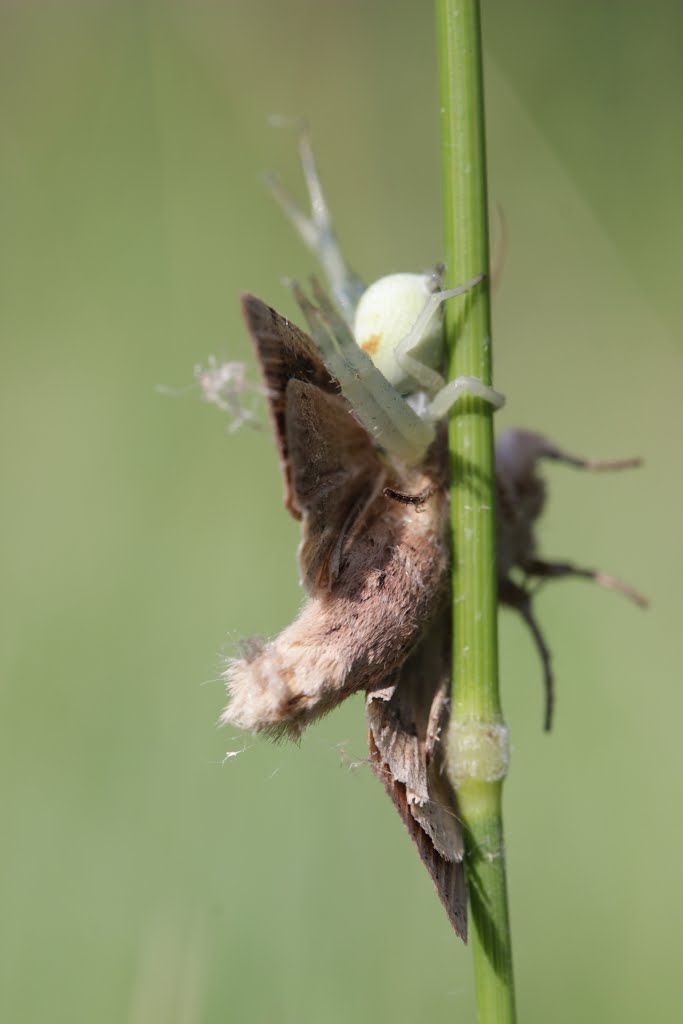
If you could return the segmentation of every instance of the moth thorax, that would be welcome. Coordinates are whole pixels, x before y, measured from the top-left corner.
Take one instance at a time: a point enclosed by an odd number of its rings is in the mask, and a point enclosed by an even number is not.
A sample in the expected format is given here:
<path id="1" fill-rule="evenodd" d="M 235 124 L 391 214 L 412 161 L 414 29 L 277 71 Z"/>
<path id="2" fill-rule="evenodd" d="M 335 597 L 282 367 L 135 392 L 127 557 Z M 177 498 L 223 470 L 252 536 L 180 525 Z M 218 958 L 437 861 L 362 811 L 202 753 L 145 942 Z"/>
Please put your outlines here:
<path id="1" fill-rule="evenodd" d="M 392 386 L 403 395 L 415 390 L 415 384 L 400 366 L 395 354 L 398 344 L 409 334 L 435 288 L 434 274 L 397 273 L 382 278 L 370 285 L 362 295 L 355 314 L 354 335 L 359 347 L 365 351 Z M 438 369 L 442 354 L 443 325 L 442 313 L 439 309 L 431 319 L 417 345 L 410 347 L 409 355 L 434 369 Z"/>

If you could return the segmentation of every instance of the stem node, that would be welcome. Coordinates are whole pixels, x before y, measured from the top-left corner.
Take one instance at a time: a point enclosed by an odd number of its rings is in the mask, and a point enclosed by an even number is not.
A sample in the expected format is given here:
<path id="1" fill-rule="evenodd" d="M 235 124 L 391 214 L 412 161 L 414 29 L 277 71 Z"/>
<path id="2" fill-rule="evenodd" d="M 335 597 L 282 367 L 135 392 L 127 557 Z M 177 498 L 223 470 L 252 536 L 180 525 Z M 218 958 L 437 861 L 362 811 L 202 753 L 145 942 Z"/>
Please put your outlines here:
<path id="1" fill-rule="evenodd" d="M 469 782 L 480 782 L 487 783 L 500 782 L 506 777 L 509 764 L 509 739 L 508 728 L 504 724 L 473 718 L 454 718 L 450 726 L 447 744 L 449 773 L 456 791 Z"/>

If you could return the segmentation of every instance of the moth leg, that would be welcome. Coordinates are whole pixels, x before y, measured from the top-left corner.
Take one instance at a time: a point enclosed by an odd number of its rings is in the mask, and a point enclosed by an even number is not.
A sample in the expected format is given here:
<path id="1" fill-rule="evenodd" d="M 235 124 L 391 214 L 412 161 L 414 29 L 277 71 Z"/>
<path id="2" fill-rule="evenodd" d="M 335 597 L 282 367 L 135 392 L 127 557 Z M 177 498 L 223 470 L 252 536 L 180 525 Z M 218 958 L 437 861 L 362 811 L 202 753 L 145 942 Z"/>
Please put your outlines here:
<path id="1" fill-rule="evenodd" d="M 576 467 L 598 472 L 609 471 L 618 471 L 640 467 L 643 460 L 639 457 L 611 460 L 599 460 L 573 455 L 560 449 L 551 442 L 546 442 L 546 447 L 540 452 L 541 456 Z"/>
<path id="2" fill-rule="evenodd" d="M 514 454 L 516 462 L 529 467 L 538 459 L 545 458 L 578 468 L 600 472 L 618 471 L 641 467 L 643 459 L 636 457 L 607 460 L 593 459 L 573 454 L 562 449 L 551 440 L 540 434 L 530 431 L 514 429 L 506 432 L 501 439 L 505 441 L 501 448 L 501 457 L 511 458 Z"/>
<path id="3" fill-rule="evenodd" d="M 423 491 L 415 494 L 398 491 L 390 487 L 384 487 L 383 492 L 385 496 L 401 504 L 412 505 L 416 507 L 418 511 L 421 511 L 423 506 L 434 493 L 436 489 L 433 484 Z"/>
<path id="4" fill-rule="evenodd" d="M 545 642 L 542 632 L 533 612 L 531 595 L 522 587 L 507 579 L 499 583 L 499 598 L 501 602 L 518 611 L 531 633 L 542 664 L 545 699 L 544 722 L 543 728 L 546 732 L 551 730 L 554 707 L 554 680 L 551 653 Z"/>
<path id="5" fill-rule="evenodd" d="M 295 203 L 277 175 L 271 173 L 266 176 L 266 183 L 277 202 L 304 242 L 318 258 L 323 268 L 336 302 L 351 323 L 359 299 L 366 287 L 364 283 L 348 265 L 340 249 L 320 180 L 307 124 L 302 121 L 299 125 L 299 149 L 302 168 L 310 202 L 310 215 L 305 214 Z"/>
<path id="6" fill-rule="evenodd" d="M 528 575 L 546 579 L 552 578 L 557 579 L 571 577 L 578 577 L 592 580 L 602 587 L 618 592 L 642 608 L 648 607 L 649 603 L 646 597 L 633 588 L 616 578 L 599 570 L 577 566 L 568 562 L 548 562 L 538 559 L 533 559 L 524 563 L 522 567 L 524 572 Z"/>
<path id="7" fill-rule="evenodd" d="M 435 437 L 435 426 L 418 415 L 357 345 L 347 324 L 334 308 L 318 282 L 314 278 L 312 285 L 318 308 L 308 301 L 300 288 L 295 287 L 295 295 L 310 328 L 312 338 L 320 350 L 326 365 L 339 384 L 354 413 L 376 443 L 401 462 L 411 465 L 419 463 Z"/>

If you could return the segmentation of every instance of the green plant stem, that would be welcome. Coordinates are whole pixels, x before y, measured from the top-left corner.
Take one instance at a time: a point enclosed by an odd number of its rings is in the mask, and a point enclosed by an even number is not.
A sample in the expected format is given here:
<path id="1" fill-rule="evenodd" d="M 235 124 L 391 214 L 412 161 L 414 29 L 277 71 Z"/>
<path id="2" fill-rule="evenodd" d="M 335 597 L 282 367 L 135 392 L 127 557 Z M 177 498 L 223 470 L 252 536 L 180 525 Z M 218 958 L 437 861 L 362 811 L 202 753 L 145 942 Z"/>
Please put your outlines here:
<path id="1" fill-rule="evenodd" d="M 450 422 L 452 536 L 454 556 L 453 598 L 454 666 L 453 707 L 448 746 L 449 768 L 455 784 L 466 835 L 466 853 L 479 1024 L 514 1022 L 515 1009 L 502 820 L 502 783 L 507 771 L 507 731 L 503 722 L 498 689 L 497 586 L 495 551 L 495 486 L 492 407 L 473 398 L 460 402 Z M 481 38 L 478 0 L 437 0 L 437 30 L 439 54 L 445 245 L 448 287 L 488 271 L 489 261 Z M 469 374 L 491 384 L 491 364 L 489 282 L 487 278 L 467 294 L 446 303 L 446 329 L 449 346 L 449 378 Z"/>

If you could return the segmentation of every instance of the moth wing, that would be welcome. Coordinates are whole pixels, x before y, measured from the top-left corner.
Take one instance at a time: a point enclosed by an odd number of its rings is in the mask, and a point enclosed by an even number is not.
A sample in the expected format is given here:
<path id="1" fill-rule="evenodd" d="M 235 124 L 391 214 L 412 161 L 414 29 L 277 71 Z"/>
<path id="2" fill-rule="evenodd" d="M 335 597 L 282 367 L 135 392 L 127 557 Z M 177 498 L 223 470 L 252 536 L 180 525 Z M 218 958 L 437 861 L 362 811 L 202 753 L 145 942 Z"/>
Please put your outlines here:
<path id="1" fill-rule="evenodd" d="M 301 519 L 302 511 L 297 505 L 293 494 L 290 456 L 286 426 L 286 396 L 288 383 L 292 380 L 304 381 L 330 393 L 339 392 L 339 385 L 331 376 L 313 342 L 304 332 L 252 294 L 244 294 L 241 300 L 243 316 L 255 349 L 265 387 L 284 479 L 284 504 L 294 518 Z"/>
<path id="2" fill-rule="evenodd" d="M 457 934 L 467 941 L 467 901 L 464 864 L 464 845 L 455 794 L 445 771 L 443 745 L 448 719 L 448 689 L 450 677 L 450 623 L 447 607 L 440 611 L 415 650 L 386 686 L 368 692 L 366 705 L 369 724 L 370 762 L 404 823 L 431 877 L 440 899 Z"/>
<path id="3" fill-rule="evenodd" d="M 330 394 L 311 384 L 293 378 L 287 385 L 285 414 L 287 449 L 289 453 L 291 487 L 296 506 L 303 512 L 304 526 L 299 555 L 304 581 L 310 589 L 329 586 L 339 572 L 344 551 L 363 522 L 383 483 L 385 473 L 368 433 L 355 419 L 346 400 L 340 395 Z"/>

